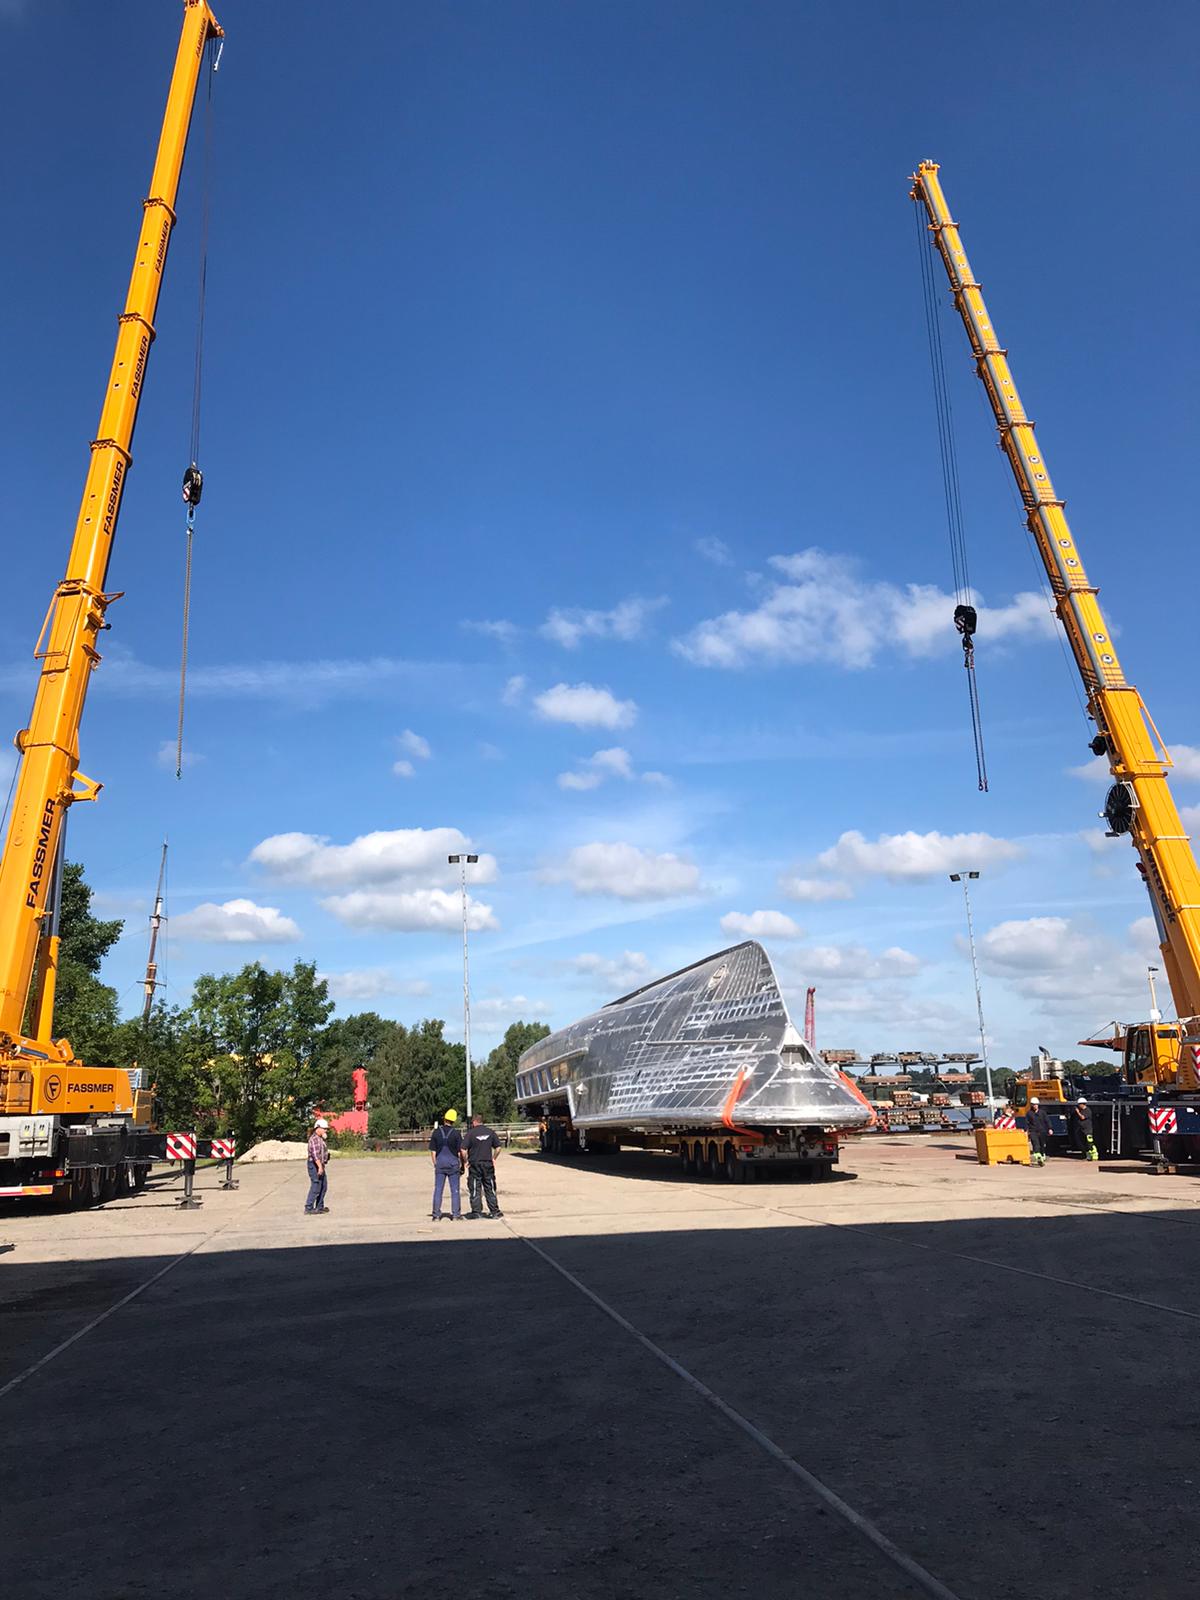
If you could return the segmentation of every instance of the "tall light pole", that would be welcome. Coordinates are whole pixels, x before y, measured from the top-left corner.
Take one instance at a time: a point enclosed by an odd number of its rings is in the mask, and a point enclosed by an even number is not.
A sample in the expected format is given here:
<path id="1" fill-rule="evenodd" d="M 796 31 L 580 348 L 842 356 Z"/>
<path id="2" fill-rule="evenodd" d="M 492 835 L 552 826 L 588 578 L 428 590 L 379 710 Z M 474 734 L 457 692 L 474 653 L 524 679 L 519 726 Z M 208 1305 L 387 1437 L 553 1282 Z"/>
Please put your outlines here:
<path id="1" fill-rule="evenodd" d="M 949 877 L 951 882 L 961 882 L 963 889 L 979 1026 L 982 1061 L 984 1067 L 988 1102 L 988 1116 L 993 1115 L 993 1088 L 987 1049 L 985 1025 L 968 887 L 968 880 L 977 880 L 980 875 L 977 870 L 964 873 L 951 873 Z"/>
<path id="2" fill-rule="evenodd" d="M 466 864 L 478 864 L 479 854 L 448 854 L 448 864 L 460 864 L 463 943 L 463 1003 L 466 1091 L 466 1117 L 469 1125 L 473 1110 L 473 1095 L 470 1026 L 470 1002 L 468 948 L 468 901 L 465 872 Z"/>

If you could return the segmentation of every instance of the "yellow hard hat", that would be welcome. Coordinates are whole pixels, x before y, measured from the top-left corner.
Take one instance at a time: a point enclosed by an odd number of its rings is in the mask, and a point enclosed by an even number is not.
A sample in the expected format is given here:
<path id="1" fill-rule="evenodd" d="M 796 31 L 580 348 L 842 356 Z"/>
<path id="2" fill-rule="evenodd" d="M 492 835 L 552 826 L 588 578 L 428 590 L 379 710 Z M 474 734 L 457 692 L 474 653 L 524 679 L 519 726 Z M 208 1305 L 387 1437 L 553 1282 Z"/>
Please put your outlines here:
<path id="1" fill-rule="evenodd" d="M 458 1118 L 458 1113 L 454 1108 L 450 1108 L 445 1114 L 444 1120 L 448 1122 L 456 1122 Z"/>

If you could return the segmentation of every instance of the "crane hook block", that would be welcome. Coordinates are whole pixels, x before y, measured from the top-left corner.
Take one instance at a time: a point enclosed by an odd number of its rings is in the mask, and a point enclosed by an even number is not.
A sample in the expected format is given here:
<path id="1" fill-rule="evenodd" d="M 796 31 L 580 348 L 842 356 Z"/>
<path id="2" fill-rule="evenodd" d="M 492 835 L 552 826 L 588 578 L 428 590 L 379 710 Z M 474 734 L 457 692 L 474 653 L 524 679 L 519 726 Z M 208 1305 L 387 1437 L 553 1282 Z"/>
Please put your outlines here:
<path id="1" fill-rule="evenodd" d="M 954 617 L 954 624 L 956 628 L 964 637 L 964 642 L 972 638 L 977 628 L 977 613 L 975 607 L 965 604 L 955 606 Z"/>
<path id="2" fill-rule="evenodd" d="M 193 462 L 184 473 L 182 483 L 182 498 L 187 505 L 194 507 L 200 503 L 203 489 L 203 475 L 197 465 Z"/>

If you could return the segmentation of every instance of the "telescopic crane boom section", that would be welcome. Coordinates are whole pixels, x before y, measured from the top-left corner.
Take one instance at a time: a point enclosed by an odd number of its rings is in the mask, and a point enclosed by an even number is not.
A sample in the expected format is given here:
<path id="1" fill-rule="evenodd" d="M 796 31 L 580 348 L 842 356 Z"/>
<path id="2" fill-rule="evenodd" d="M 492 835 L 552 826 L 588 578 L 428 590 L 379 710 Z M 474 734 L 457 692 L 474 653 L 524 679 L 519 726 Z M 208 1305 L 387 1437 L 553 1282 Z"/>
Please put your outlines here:
<path id="1" fill-rule="evenodd" d="M 912 177 L 911 197 L 925 209 L 933 244 L 947 273 L 954 302 L 965 328 L 999 431 L 999 440 L 1020 490 L 1029 526 L 1042 558 L 1098 732 L 1091 749 L 1107 756 L 1114 781 L 1104 807 L 1111 834 L 1131 834 L 1155 914 L 1163 956 L 1179 1018 L 1200 1018 L 1200 874 L 1165 775 L 1172 763 L 1137 689 L 1126 682 L 1093 585 L 1089 581 L 1065 515 L 1063 500 L 1057 497 L 1031 421 L 1024 411 L 1012 374 L 942 190 L 937 162 L 925 161 Z"/>
<path id="2" fill-rule="evenodd" d="M 60 1064 L 73 1058 L 65 1041 L 50 1041 L 54 981 L 39 974 L 33 1040 L 22 1036 L 35 968 L 52 954 L 53 885 L 61 857 L 66 812 L 75 801 L 96 799 L 101 785 L 78 771 L 80 722 L 91 674 L 100 661 L 98 643 L 108 605 L 119 596 L 104 591 L 109 559 L 131 457 L 132 439 L 146 371 L 192 109 L 207 42 L 224 34 L 204 0 L 185 0 L 182 29 L 126 300 L 120 315 L 116 346 L 65 576 L 55 591 L 34 653 L 41 666 L 29 726 L 15 737 L 22 757 L 8 833 L 0 861 L 0 1109 L 15 1109 L 14 1091 L 23 1087 L 24 1109 L 64 1110 L 61 1076 L 35 1065 L 39 1058 Z M 45 1077 L 55 1093 L 43 1095 Z"/>

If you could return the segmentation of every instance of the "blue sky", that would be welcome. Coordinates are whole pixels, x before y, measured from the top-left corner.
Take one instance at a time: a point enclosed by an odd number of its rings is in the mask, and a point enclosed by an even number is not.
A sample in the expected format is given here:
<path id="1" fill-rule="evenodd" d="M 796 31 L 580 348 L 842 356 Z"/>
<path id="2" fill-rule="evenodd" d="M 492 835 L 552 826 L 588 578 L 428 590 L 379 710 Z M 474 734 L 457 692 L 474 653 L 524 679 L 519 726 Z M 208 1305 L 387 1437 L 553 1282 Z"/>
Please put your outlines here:
<path id="1" fill-rule="evenodd" d="M 458 1017 L 461 979 L 456 886 L 443 857 L 465 840 L 485 857 L 472 897 L 475 1033 L 484 1048 L 518 1015 L 561 1023 L 638 983 L 761 929 L 792 999 L 818 985 L 818 1041 L 861 1049 L 970 1046 L 975 1010 L 952 867 L 982 867 L 975 906 L 994 1059 L 1017 1065 L 1040 1043 L 1067 1054 L 1084 1029 L 1144 1010 L 1149 910 L 1128 850 L 1096 836 L 1104 785 L 1085 772 L 1088 732 L 957 321 L 944 321 L 974 583 L 983 600 L 977 652 L 992 792 L 977 793 L 958 653 L 908 173 L 934 156 L 1119 647 L 1178 761 L 1180 802 L 1200 806 L 1200 752 L 1186 611 L 1169 599 L 1194 578 L 1196 329 L 1179 271 L 1195 255 L 1196 17 L 1185 8 L 1039 7 L 721 5 L 690 3 L 388 5 L 229 7 L 217 96 L 204 413 L 186 777 L 161 757 L 174 729 L 197 263 L 200 139 L 191 148 L 109 588 L 124 590 L 86 711 L 81 766 L 107 788 L 72 819 L 70 849 L 127 932 L 106 973 L 133 1010 L 161 837 L 171 836 L 168 998 L 182 1001 L 198 971 L 315 958 L 346 1009 Z M 6 102 L 25 154 L 7 177 L 12 246 L 0 262 L 6 313 L 7 641 L 0 655 L 1 707 L 15 730 L 32 694 L 30 650 L 69 542 L 177 32 L 176 5 L 128 0 L 119 37 L 98 38 L 67 0 L 1 5 Z"/>

